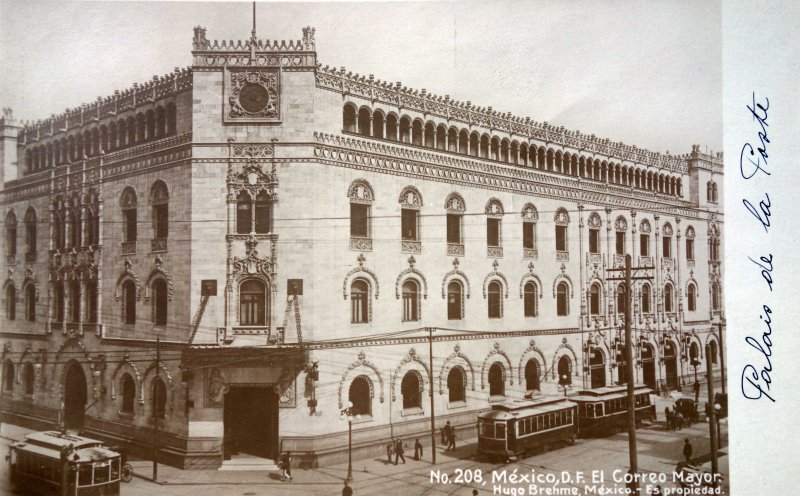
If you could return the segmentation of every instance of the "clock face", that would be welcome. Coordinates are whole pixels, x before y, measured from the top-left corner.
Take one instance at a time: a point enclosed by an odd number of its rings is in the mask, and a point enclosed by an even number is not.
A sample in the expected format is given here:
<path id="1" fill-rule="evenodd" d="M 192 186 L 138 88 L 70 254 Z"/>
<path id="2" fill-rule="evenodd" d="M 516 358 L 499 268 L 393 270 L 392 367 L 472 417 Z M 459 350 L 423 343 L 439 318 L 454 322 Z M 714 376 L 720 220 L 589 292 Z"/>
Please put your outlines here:
<path id="1" fill-rule="evenodd" d="M 269 97 L 268 90 L 262 85 L 254 83 L 246 83 L 241 89 L 239 93 L 239 103 L 244 110 L 250 113 L 258 113 L 264 110 L 267 106 Z"/>

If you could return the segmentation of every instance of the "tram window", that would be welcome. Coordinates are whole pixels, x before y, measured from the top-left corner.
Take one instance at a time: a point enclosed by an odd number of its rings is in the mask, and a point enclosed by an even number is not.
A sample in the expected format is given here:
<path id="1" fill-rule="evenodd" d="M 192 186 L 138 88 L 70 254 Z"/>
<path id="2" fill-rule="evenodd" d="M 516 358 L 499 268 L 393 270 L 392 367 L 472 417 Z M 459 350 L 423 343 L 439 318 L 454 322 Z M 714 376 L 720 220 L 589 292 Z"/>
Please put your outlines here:
<path id="1" fill-rule="evenodd" d="M 483 437 L 492 438 L 494 438 L 494 425 L 490 422 L 484 422 L 482 425 L 482 433 Z"/>
<path id="2" fill-rule="evenodd" d="M 120 461 L 119 459 L 115 459 L 110 462 L 111 471 L 111 475 L 110 477 L 112 482 L 120 478 L 120 471 L 119 467 Z"/>
<path id="3" fill-rule="evenodd" d="M 94 484 L 108 483 L 109 479 L 109 465 L 103 465 L 101 466 L 96 466 L 94 473 Z"/>
<path id="4" fill-rule="evenodd" d="M 87 486 L 92 485 L 92 468 L 91 464 L 80 464 L 78 472 L 78 486 Z"/>
<path id="5" fill-rule="evenodd" d="M 499 439 L 505 439 L 506 435 L 505 430 L 505 424 L 499 423 L 497 424 L 496 425 L 496 438 Z"/>

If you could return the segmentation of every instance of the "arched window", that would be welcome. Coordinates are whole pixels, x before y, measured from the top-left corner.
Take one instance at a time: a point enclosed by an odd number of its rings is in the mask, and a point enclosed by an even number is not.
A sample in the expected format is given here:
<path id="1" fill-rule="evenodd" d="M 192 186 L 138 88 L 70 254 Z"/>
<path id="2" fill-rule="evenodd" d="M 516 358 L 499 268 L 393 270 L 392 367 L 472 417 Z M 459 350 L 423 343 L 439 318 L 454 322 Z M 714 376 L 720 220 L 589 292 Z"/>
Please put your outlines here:
<path id="1" fill-rule="evenodd" d="M 6 318 L 9 320 L 15 320 L 16 316 L 16 288 L 14 284 L 9 284 L 6 289 L 5 299 L 6 307 Z"/>
<path id="2" fill-rule="evenodd" d="M 122 287 L 122 307 L 121 311 L 124 324 L 136 324 L 136 309 L 137 293 L 136 286 L 133 280 L 127 279 L 129 280 L 124 281 Z"/>
<path id="3" fill-rule="evenodd" d="M 535 391 L 540 389 L 540 369 L 538 361 L 534 359 L 529 359 L 525 367 L 525 375 L 526 391 Z"/>
<path id="4" fill-rule="evenodd" d="M 452 367 L 448 374 L 447 381 L 448 392 L 449 398 L 449 402 L 464 402 L 466 395 L 466 374 L 464 370 L 461 366 L 455 365 L 457 366 Z"/>
<path id="5" fill-rule="evenodd" d="M 497 281 L 492 281 L 488 286 L 488 318 L 502 318 L 502 285 Z"/>
<path id="6" fill-rule="evenodd" d="M 566 316 L 569 314 L 568 293 L 568 288 L 566 282 L 562 282 L 558 284 L 556 293 L 557 315 L 560 316 Z"/>
<path id="7" fill-rule="evenodd" d="M 555 231 L 556 251 L 559 252 L 564 253 L 568 252 L 568 231 L 569 217 L 567 211 L 562 208 L 557 210 L 555 217 Z"/>
<path id="8" fill-rule="evenodd" d="M 167 120 L 167 135 L 174 135 L 177 131 L 177 122 L 176 107 L 174 103 L 169 103 L 166 108 Z"/>
<path id="9" fill-rule="evenodd" d="M 712 311 L 719 311 L 721 307 L 720 287 L 718 283 L 712 283 Z"/>
<path id="10" fill-rule="evenodd" d="M 166 183 L 159 180 L 154 183 L 151 189 L 151 199 L 152 217 L 154 242 L 157 240 L 166 240 L 168 237 L 169 228 L 168 230 L 169 214 L 168 210 L 169 204 L 169 195 Z M 153 250 L 157 249 L 154 245 Z"/>
<path id="11" fill-rule="evenodd" d="M 128 186 L 122 193 L 120 200 L 120 205 L 123 217 L 123 243 L 135 243 L 137 236 L 137 212 L 138 202 L 135 190 Z"/>
<path id="12" fill-rule="evenodd" d="M 99 296 L 97 282 L 93 280 L 86 282 L 86 318 L 87 322 L 93 324 L 98 322 Z"/>
<path id="13" fill-rule="evenodd" d="M 689 226 L 686 231 L 686 257 L 687 261 L 694 261 L 695 258 L 694 253 L 694 244 L 695 232 L 693 228 Z"/>
<path id="14" fill-rule="evenodd" d="M 355 133 L 357 130 L 356 113 L 356 109 L 354 105 L 346 104 L 343 109 L 343 131 Z"/>
<path id="15" fill-rule="evenodd" d="M 69 282 L 69 316 L 70 322 L 76 323 L 80 321 L 80 307 L 81 293 L 80 280 L 75 279 Z"/>
<path id="16" fill-rule="evenodd" d="M 495 200 L 490 200 L 487 204 L 486 209 L 487 221 L 487 245 L 489 248 L 490 256 L 496 256 L 493 252 L 492 248 L 498 248 L 502 246 L 502 224 L 503 208 L 499 201 Z"/>
<path id="17" fill-rule="evenodd" d="M 24 367 L 23 370 L 24 388 L 25 394 L 30 395 L 34 394 L 35 378 L 35 370 L 33 364 L 29 362 L 27 362 Z"/>
<path id="18" fill-rule="evenodd" d="M 499 362 L 495 362 L 490 366 L 488 374 L 489 392 L 490 397 L 495 396 L 504 396 L 505 392 L 504 371 L 503 367 Z"/>
<path id="19" fill-rule="evenodd" d="M 673 288 L 671 284 L 667 283 L 664 287 L 664 312 L 674 312 L 673 305 Z"/>
<path id="20" fill-rule="evenodd" d="M 355 324 L 360 323 L 369 323 L 369 284 L 364 279 L 356 279 L 351 285 L 351 322 Z"/>
<path id="21" fill-rule="evenodd" d="M 120 412 L 133 415 L 134 411 L 135 398 L 136 390 L 135 383 L 131 375 L 126 373 L 122 377 L 121 382 L 122 400 L 122 404 Z"/>
<path id="22" fill-rule="evenodd" d="M 36 245 L 37 243 L 37 218 L 35 209 L 33 207 L 29 207 L 26 212 L 25 218 L 26 236 L 26 244 L 27 254 L 32 257 L 36 255 L 37 249 Z"/>
<path id="23" fill-rule="evenodd" d="M 404 282 L 402 290 L 403 302 L 403 321 L 415 321 L 419 320 L 419 287 L 416 281 L 410 279 Z"/>
<path id="24" fill-rule="evenodd" d="M 266 192 L 262 191 L 256 196 L 254 212 L 255 212 L 255 232 L 258 234 L 266 234 L 270 232 L 270 218 L 271 202 L 269 196 Z"/>
<path id="25" fill-rule="evenodd" d="M 34 283 L 28 283 L 25 287 L 24 296 L 25 294 L 25 306 L 26 320 L 32 322 L 36 320 L 36 288 Z"/>
<path id="26" fill-rule="evenodd" d="M 357 376 L 352 382 L 349 389 L 348 399 L 352 404 L 356 414 L 364 416 L 366 415 L 371 416 L 372 414 L 372 385 L 370 379 L 365 376 Z"/>
<path id="27" fill-rule="evenodd" d="M 718 363 L 718 346 L 716 341 L 712 339 L 709 343 L 709 351 L 711 363 L 715 365 Z"/>
<path id="28" fill-rule="evenodd" d="M 447 199 L 445 203 L 447 224 L 447 232 L 448 254 L 459 255 L 464 255 L 463 250 L 462 222 L 465 209 L 465 204 L 460 195 L 453 193 Z"/>
<path id="29" fill-rule="evenodd" d="M 81 233 L 82 229 L 81 220 L 81 208 L 76 201 L 74 205 L 68 210 L 68 215 L 70 226 L 69 225 L 70 243 L 70 247 L 77 247 L 81 246 Z"/>
<path id="30" fill-rule="evenodd" d="M 166 387 L 163 381 L 160 377 L 156 377 L 153 381 L 152 386 L 152 411 L 154 419 L 165 419 L 167 397 L 167 392 Z"/>
<path id="31" fill-rule="evenodd" d="M 374 195 L 371 187 L 364 181 L 359 181 L 354 182 L 350 187 L 348 193 L 350 200 L 350 234 L 351 238 L 370 238 L 371 228 L 371 206 L 374 199 Z"/>
<path id="32" fill-rule="evenodd" d="M 14 212 L 10 211 L 7 215 L 5 220 L 6 224 L 6 253 L 7 257 L 12 258 L 16 256 L 17 236 L 17 220 Z"/>
<path id="33" fill-rule="evenodd" d="M 163 107 L 159 106 L 156 110 L 156 137 L 159 138 L 163 137 L 166 133 L 166 116 L 165 111 Z"/>
<path id="34" fill-rule="evenodd" d="M 386 139 L 393 141 L 398 141 L 398 119 L 396 115 L 389 113 L 386 118 Z"/>
<path id="35" fill-rule="evenodd" d="M 646 314 L 651 313 L 651 300 L 652 298 L 650 285 L 645 283 L 642 287 L 641 292 L 641 313 Z"/>
<path id="36" fill-rule="evenodd" d="M 167 324 L 168 306 L 168 290 L 166 280 L 162 278 L 156 278 L 152 284 L 153 310 L 153 323 L 157 326 L 164 326 Z"/>
<path id="37" fill-rule="evenodd" d="M 448 320 L 463 320 L 463 285 L 458 281 L 453 280 L 447 285 L 447 316 Z"/>
<path id="38" fill-rule="evenodd" d="M 620 314 L 624 314 L 625 310 L 628 300 L 626 297 L 625 285 L 621 283 L 616 287 L 616 303 L 617 307 L 616 311 Z"/>
<path id="39" fill-rule="evenodd" d="M 364 136 L 371 136 L 371 114 L 368 108 L 362 107 L 358 113 L 358 133 Z"/>
<path id="40" fill-rule="evenodd" d="M 687 291 L 688 311 L 696 311 L 696 303 L 697 293 L 696 288 L 694 284 L 689 284 Z"/>
<path id="41" fill-rule="evenodd" d="M 372 123 L 373 131 L 373 137 L 382 139 L 385 137 L 384 134 L 385 121 L 383 112 L 378 111 L 373 112 L 373 125 Z"/>
<path id="42" fill-rule="evenodd" d="M 538 310 L 537 287 L 535 283 L 530 281 L 525 284 L 523 293 L 524 313 L 524 317 L 536 317 L 538 314 Z"/>
<path id="43" fill-rule="evenodd" d="M 239 291 L 239 324 L 243 326 L 266 326 L 268 321 L 267 308 L 267 286 L 263 281 L 256 279 L 247 279 L 240 284 Z"/>
<path id="44" fill-rule="evenodd" d="M 12 360 L 6 360 L 4 371 L 4 377 L 3 390 L 9 392 L 13 391 L 14 383 L 14 366 Z"/>
<path id="45" fill-rule="evenodd" d="M 537 258 L 536 247 L 536 223 L 538 219 L 538 213 L 535 207 L 530 203 L 525 205 L 522 211 L 522 221 L 523 258 Z"/>
<path id="46" fill-rule="evenodd" d="M 593 283 L 590 288 L 590 315 L 599 315 L 601 312 L 601 289 L 599 283 Z"/>
<path id="47" fill-rule="evenodd" d="M 421 393 L 422 385 L 419 373 L 415 371 L 409 371 L 404 376 L 401 383 L 401 393 L 403 397 L 403 409 L 416 408 L 421 408 Z"/>
<path id="48" fill-rule="evenodd" d="M 53 288 L 53 315 L 56 322 L 60 323 L 64 321 L 64 305 L 65 301 L 64 294 L 64 286 L 62 281 L 55 281 Z"/>
<path id="49" fill-rule="evenodd" d="M 252 201 L 250 195 L 245 191 L 241 191 L 237 198 L 237 215 L 236 219 L 237 231 L 238 234 L 248 234 L 251 232 L 253 216 L 252 207 Z"/>

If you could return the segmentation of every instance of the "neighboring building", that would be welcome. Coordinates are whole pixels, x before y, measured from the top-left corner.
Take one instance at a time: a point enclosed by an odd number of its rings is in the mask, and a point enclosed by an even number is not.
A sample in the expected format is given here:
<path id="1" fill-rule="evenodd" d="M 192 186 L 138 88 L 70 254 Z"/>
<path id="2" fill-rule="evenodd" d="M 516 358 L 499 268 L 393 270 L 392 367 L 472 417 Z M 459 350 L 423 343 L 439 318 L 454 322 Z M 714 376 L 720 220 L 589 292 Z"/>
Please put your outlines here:
<path id="1" fill-rule="evenodd" d="M 722 154 L 665 155 L 555 127 L 317 64 L 313 28 L 305 28 L 300 41 L 208 42 L 205 29 L 197 27 L 193 44 L 194 65 L 53 117 L 22 125 L 6 108 L 0 126 L 4 282 L 2 289 L 2 420 L 41 429 L 63 423 L 148 455 L 156 418 L 161 461 L 186 468 L 215 467 L 236 451 L 274 459 L 282 448 L 324 465 L 346 457 L 347 423 L 338 420 L 349 400 L 360 415 L 353 423 L 355 457 L 377 454 L 390 436 L 429 438 L 432 390 L 437 426 L 449 419 L 464 437 L 473 432 L 476 413 L 493 402 L 534 393 L 563 394 L 563 384 L 584 388 L 619 383 L 624 296 L 609 269 L 622 267 L 627 253 L 636 265 L 655 266 L 651 282 L 637 280 L 632 296 L 637 379 L 664 393 L 704 379 L 706 359 L 720 372 L 719 331 L 724 328 L 721 245 L 723 220 Z"/>

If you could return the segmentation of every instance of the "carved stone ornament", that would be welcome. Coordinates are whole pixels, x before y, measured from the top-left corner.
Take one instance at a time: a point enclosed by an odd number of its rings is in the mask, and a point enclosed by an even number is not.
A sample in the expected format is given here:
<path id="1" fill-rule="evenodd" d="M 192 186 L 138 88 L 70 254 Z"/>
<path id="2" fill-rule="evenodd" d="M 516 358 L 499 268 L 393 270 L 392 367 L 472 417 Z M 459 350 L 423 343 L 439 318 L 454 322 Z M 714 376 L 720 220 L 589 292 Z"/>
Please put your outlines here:
<path id="1" fill-rule="evenodd" d="M 651 226 L 648 220 L 647 219 L 643 219 L 640 224 L 640 232 L 643 234 L 649 234 L 651 231 Z"/>
<path id="2" fill-rule="evenodd" d="M 621 216 L 619 216 L 615 221 L 615 229 L 618 231 L 626 231 L 627 229 L 627 222 L 625 218 Z"/>
<path id="3" fill-rule="evenodd" d="M 687 239 L 694 239 L 695 237 L 695 231 L 693 227 L 692 226 L 688 226 L 686 230 L 686 231 L 685 235 Z"/>
<path id="4" fill-rule="evenodd" d="M 234 256 L 232 260 L 233 274 L 235 276 L 242 274 L 259 274 L 269 278 L 272 274 L 272 261 L 267 258 L 262 258 L 258 257 L 258 252 L 256 248 L 258 241 L 255 236 L 251 236 L 246 242 L 246 249 L 247 257 L 242 257 Z"/>
<path id="5" fill-rule="evenodd" d="M 600 216 L 596 212 L 592 212 L 592 213 L 589 217 L 587 222 L 590 228 L 600 228 L 602 223 Z"/>
<path id="6" fill-rule="evenodd" d="M 559 225 L 567 225 L 569 222 L 569 216 L 567 211 L 563 208 L 559 208 L 556 212 L 554 219 L 555 223 Z"/>
<path id="7" fill-rule="evenodd" d="M 527 203 L 522 210 L 522 219 L 529 221 L 534 221 L 538 220 L 538 211 L 532 203 Z"/>
<path id="8" fill-rule="evenodd" d="M 662 229 L 663 235 L 666 236 L 672 236 L 673 234 L 673 229 L 670 223 L 665 223 Z"/>
<path id="9" fill-rule="evenodd" d="M 423 204 L 421 195 L 419 192 L 414 186 L 408 186 L 403 189 L 400 195 L 399 202 L 403 208 L 412 208 L 419 209 Z"/>
<path id="10" fill-rule="evenodd" d="M 220 368 L 214 368 L 209 372 L 207 377 L 206 400 L 206 406 L 213 407 L 222 407 L 224 403 L 224 396 L 229 390 L 229 386 L 226 377 Z"/>
<path id="11" fill-rule="evenodd" d="M 445 204 L 445 208 L 448 213 L 462 213 L 466 211 L 464 199 L 457 193 L 451 193 L 447 198 Z"/>
<path id="12" fill-rule="evenodd" d="M 225 117 L 227 121 L 235 121 L 280 122 L 280 71 L 272 69 L 249 70 L 245 69 L 226 69 L 225 88 L 226 107 Z"/>

